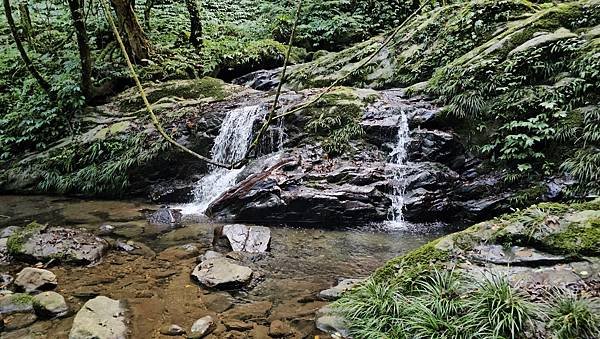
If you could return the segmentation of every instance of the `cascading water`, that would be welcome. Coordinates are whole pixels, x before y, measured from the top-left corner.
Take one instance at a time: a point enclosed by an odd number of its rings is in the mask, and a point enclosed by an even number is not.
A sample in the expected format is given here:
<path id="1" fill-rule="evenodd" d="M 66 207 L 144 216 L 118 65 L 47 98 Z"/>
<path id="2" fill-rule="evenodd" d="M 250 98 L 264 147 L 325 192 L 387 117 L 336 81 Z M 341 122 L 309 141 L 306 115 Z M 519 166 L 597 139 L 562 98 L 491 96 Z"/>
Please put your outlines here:
<path id="1" fill-rule="evenodd" d="M 258 105 L 253 106 L 241 107 L 228 112 L 221 126 L 219 134 L 215 139 L 214 145 L 211 151 L 213 161 L 226 164 L 234 163 L 243 159 L 252 139 L 254 122 L 258 119 L 263 119 L 267 112 L 264 106 Z M 182 208 L 183 214 L 203 214 L 211 203 L 234 184 L 237 176 L 243 169 L 235 169 L 231 170 L 224 168 L 212 166 L 209 174 L 199 180 L 194 191 L 194 202 Z"/>
<path id="2" fill-rule="evenodd" d="M 388 166 L 392 178 L 393 186 L 393 190 L 390 196 L 392 203 L 389 219 L 389 225 L 393 228 L 405 228 L 403 213 L 405 202 L 404 198 L 406 186 L 407 154 L 407 148 L 410 138 L 408 120 L 404 110 L 400 110 L 400 115 L 398 123 L 398 128 L 397 139 L 390 155 Z"/>

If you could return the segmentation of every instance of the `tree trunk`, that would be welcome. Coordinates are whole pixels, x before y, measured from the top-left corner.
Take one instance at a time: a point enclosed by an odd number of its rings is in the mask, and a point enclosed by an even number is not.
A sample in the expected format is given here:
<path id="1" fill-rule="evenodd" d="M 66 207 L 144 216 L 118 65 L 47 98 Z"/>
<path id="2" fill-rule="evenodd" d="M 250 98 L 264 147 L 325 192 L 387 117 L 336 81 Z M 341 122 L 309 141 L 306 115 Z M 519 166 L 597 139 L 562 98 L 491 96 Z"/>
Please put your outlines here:
<path id="1" fill-rule="evenodd" d="M 124 29 L 130 53 L 134 60 L 149 59 L 151 48 L 150 43 L 145 33 L 140 25 L 136 15 L 133 9 L 131 0 L 112 0 L 112 3 L 118 18 L 120 25 Z"/>
<path id="2" fill-rule="evenodd" d="M 150 30 L 151 26 L 150 25 L 150 19 L 151 11 L 154 5 L 154 1 L 156 0 L 146 0 L 144 8 L 144 22 L 146 30 Z"/>
<path id="3" fill-rule="evenodd" d="M 25 34 L 30 45 L 32 44 L 33 34 L 33 28 L 30 14 L 27 2 L 24 1 L 19 3 L 19 11 L 20 15 L 21 25 Z"/>
<path id="4" fill-rule="evenodd" d="M 89 41 L 87 33 L 83 10 L 84 8 L 84 0 L 68 0 L 71 17 L 75 29 L 81 65 L 81 89 L 84 96 L 88 102 L 91 101 L 94 95 L 94 91 L 92 81 L 92 60 L 90 50 Z"/>
<path id="5" fill-rule="evenodd" d="M 35 67 L 32 62 L 24 48 L 18 35 L 17 29 L 14 20 L 9 0 L 3 0 L 3 4 L 6 18 L 12 35 L 16 45 L 21 57 L 27 68 L 30 73 L 35 79 L 44 92 L 49 96 L 51 100 L 55 101 L 56 98 L 52 91 L 51 86 L 41 75 Z"/>
<path id="6" fill-rule="evenodd" d="M 189 13 L 190 21 L 190 34 L 189 41 L 194 47 L 198 49 L 202 47 L 202 25 L 200 17 L 200 12 L 197 0 L 185 0 L 187 8 Z"/>

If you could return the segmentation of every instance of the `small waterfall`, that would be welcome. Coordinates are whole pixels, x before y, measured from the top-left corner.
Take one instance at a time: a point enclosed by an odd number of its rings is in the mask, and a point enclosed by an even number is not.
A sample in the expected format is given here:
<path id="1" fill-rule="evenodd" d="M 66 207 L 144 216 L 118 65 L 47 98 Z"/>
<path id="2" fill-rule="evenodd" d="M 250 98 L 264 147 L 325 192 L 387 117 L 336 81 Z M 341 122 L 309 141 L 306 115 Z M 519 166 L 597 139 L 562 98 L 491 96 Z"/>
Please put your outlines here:
<path id="1" fill-rule="evenodd" d="M 404 198 L 406 186 L 407 154 L 408 156 L 407 148 L 410 140 L 408 120 L 404 110 L 400 110 L 400 115 L 398 123 L 398 131 L 397 138 L 388 163 L 388 167 L 392 178 L 393 186 L 393 191 L 390 197 L 392 202 L 392 208 L 390 212 L 389 221 L 390 226 L 394 228 L 405 228 L 403 214 L 405 202 Z"/>
<path id="2" fill-rule="evenodd" d="M 228 112 L 221 126 L 219 134 L 215 139 L 214 145 L 211 151 L 213 161 L 227 164 L 234 163 L 243 159 L 252 140 L 254 123 L 258 119 L 263 119 L 267 111 L 263 106 L 259 105 L 242 107 Z M 243 169 L 238 169 L 230 170 L 223 168 L 213 166 L 208 174 L 198 181 L 194 193 L 194 202 L 182 208 L 183 214 L 203 214 L 210 204 L 213 201 L 228 189 L 235 184 L 236 178 Z"/>

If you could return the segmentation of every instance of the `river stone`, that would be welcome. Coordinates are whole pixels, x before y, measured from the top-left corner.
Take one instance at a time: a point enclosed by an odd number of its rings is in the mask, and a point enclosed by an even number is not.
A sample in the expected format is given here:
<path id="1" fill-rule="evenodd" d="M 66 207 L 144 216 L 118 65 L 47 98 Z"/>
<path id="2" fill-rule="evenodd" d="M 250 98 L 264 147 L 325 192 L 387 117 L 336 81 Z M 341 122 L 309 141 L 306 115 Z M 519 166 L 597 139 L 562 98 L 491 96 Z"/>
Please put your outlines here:
<path id="1" fill-rule="evenodd" d="M 22 241 L 22 245 L 17 248 L 13 256 L 32 262 L 47 261 L 54 259 L 58 259 L 63 262 L 78 264 L 86 264 L 93 263 L 99 260 L 108 248 L 108 242 L 85 231 L 59 227 L 48 228 L 41 226 L 34 228 L 28 227 L 26 230 L 14 236 L 25 237 Z"/>
<path id="2" fill-rule="evenodd" d="M 99 296 L 86 302 L 75 317 L 71 330 L 69 334 L 69 339 L 88 339 L 92 338 L 107 339 L 123 339 L 127 338 L 127 328 L 125 322 L 125 309 L 120 301 L 111 299 L 104 296 Z"/>
<path id="3" fill-rule="evenodd" d="M 228 259 L 221 257 L 203 260 L 199 265 L 196 266 L 191 274 L 193 278 L 194 278 L 203 285 L 212 288 L 225 288 L 242 286 L 248 283 L 252 276 L 253 272 L 250 268 L 236 264 Z"/>
<path id="4" fill-rule="evenodd" d="M 344 338 L 350 338 L 350 333 L 345 320 L 340 316 L 334 313 L 333 310 L 330 306 L 325 306 L 317 311 L 315 324 L 318 329 L 329 334 L 333 336 L 340 336 Z"/>
<path id="5" fill-rule="evenodd" d="M 284 337 L 288 335 L 293 331 L 289 325 L 290 324 L 285 323 L 280 320 L 274 320 L 270 325 L 269 330 L 269 334 L 270 336 L 275 338 Z"/>
<path id="6" fill-rule="evenodd" d="M 18 313 L 10 316 L 10 322 L 5 322 L 4 327 L 4 331 L 9 332 L 25 328 L 31 325 L 37 321 L 37 316 L 33 313 Z"/>
<path id="7" fill-rule="evenodd" d="M 57 279 L 55 275 L 50 271 L 43 269 L 28 267 L 18 273 L 14 282 L 14 283 L 19 289 L 23 290 L 28 293 L 38 291 L 42 291 L 52 289 L 57 286 Z"/>
<path id="8" fill-rule="evenodd" d="M 199 319 L 194 322 L 191 328 L 191 332 L 188 338 L 201 338 L 205 336 L 211 332 L 214 328 L 215 321 L 214 321 L 213 317 L 209 316 L 204 317 Z"/>
<path id="9" fill-rule="evenodd" d="M 47 291 L 38 294 L 34 296 L 34 307 L 37 314 L 44 316 L 57 317 L 61 317 L 67 314 L 68 310 L 68 307 L 63 296 L 55 292 Z"/>
<path id="10" fill-rule="evenodd" d="M 223 236 L 227 237 L 233 251 L 255 253 L 262 253 L 267 251 L 270 243 L 271 235 L 270 229 L 268 227 L 256 226 L 247 226 L 239 224 L 232 225 L 225 225 L 223 228 Z"/>
<path id="11" fill-rule="evenodd" d="M 340 281 L 337 285 L 329 289 L 321 291 L 318 295 L 321 299 L 330 301 L 338 299 L 342 296 L 342 294 L 351 289 L 362 282 L 366 279 L 345 279 Z"/>
<path id="12" fill-rule="evenodd" d="M 34 299 L 29 294 L 21 293 L 16 293 L 14 294 L 7 294 L 0 297 L 0 314 L 26 313 L 32 313 L 34 310 L 33 305 Z"/>
<path id="13" fill-rule="evenodd" d="M 159 332 L 164 335 L 171 336 L 179 336 L 185 334 L 186 332 L 181 326 L 174 324 L 170 324 L 172 325 L 166 325 L 162 327 L 161 328 Z"/>
<path id="14" fill-rule="evenodd" d="M 8 264 L 10 261 L 10 257 L 7 246 L 8 240 L 7 238 L 0 238 L 0 264 Z"/>

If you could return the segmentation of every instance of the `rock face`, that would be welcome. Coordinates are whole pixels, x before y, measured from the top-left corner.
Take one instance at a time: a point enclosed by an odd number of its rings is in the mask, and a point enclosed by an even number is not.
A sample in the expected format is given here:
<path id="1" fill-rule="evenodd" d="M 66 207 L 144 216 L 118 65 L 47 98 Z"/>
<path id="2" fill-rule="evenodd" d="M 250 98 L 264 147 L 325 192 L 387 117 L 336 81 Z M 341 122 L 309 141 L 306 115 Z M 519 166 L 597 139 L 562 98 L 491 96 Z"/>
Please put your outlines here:
<path id="1" fill-rule="evenodd" d="M 200 264 L 196 266 L 191 274 L 191 276 L 203 285 L 212 288 L 233 288 L 242 286 L 248 283 L 252 276 L 253 272 L 250 268 L 236 264 L 231 260 L 221 256 L 213 256 L 204 260 Z"/>
<path id="2" fill-rule="evenodd" d="M 222 233 L 223 237 L 226 237 L 233 251 L 253 253 L 262 253 L 268 250 L 271 238 L 271 233 L 269 227 L 255 226 L 247 226 L 239 224 L 232 225 L 227 225 L 223 226 Z"/>
<path id="3" fill-rule="evenodd" d="M 128 334 L 125 319 L 125 309 L 120 301 L 111 299 L 103 296 L 99 296 L 85 303 L 81 309 L 76 315 L 69 335 L 69 339 L 87 339 L 91 338 L 110 339 L 126 339 Z"/>
<path id="4" fill-rule="evenodd" d="M 53 259 L 68 263 L 79 264 L 86 264 L 93 263 L 99 260 L 108 248 L 108 243 L 102 239 L 84 231 L 58 227 L 48 227 L 36 224 L 31 224 L 23 230 L 13 235 L 9 239 L 9 243 L 13 243 L 9 248 L 10 253 L 16 258 L 30 262 L 48 261 Z"/>
<path id="5" fill-rule="evenodd" d="M 180 210 L 174 209 L 164 206 L 162 206 L 155 212 L 151 214 L 148 218 L 148 222 L 152 224 L 161 225 L 165 225 L 176 226 L 181 224 L 182 214 Z"/>
<path id="6" fill-rule="evenodd" d="M 20 289 L 28 293 L 32 292 L 49 290 L 55 288 L 58 283 L 55 274 L 50 271 L 42 269 L 27 267 L 17 274 L 14 284 Z"/>

